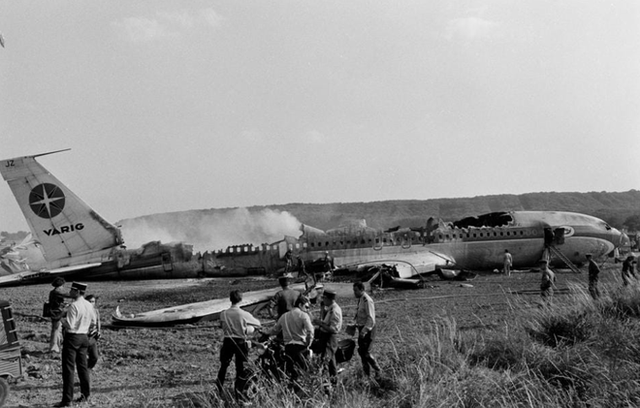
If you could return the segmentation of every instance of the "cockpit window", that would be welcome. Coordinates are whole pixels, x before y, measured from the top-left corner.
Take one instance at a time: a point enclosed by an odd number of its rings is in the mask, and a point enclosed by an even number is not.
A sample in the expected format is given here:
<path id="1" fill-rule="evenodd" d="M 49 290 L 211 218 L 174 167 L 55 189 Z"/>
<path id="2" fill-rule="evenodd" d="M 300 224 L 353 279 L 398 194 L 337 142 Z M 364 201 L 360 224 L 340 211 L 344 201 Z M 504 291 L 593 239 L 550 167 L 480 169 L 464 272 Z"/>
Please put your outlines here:
<path id="1" fill-rule="evenodd" d="M 604 223 L 604 225 L 607 230 L 611 230 L 613 228 L 610 226 L 606 223 Z"/>

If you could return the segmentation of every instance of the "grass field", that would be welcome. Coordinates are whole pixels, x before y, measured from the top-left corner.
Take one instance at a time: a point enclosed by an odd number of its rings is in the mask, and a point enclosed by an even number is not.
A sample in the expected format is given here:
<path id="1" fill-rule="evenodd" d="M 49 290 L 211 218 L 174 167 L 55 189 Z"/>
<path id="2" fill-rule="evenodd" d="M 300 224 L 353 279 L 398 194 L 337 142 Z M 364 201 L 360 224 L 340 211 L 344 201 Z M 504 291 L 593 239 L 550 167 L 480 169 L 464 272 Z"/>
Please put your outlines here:
<path id="1" fill-rule="evenodd" d="M 253 400 L 254 406 L 279 407 L 309 406 L 356 407 L 563 407 L 640 406 L 639 368 L 640 360 L 639 290 L 636 286 L 620 289 L 619 264 L 605 263 L 601 276 L 602 298 L 595 303 L 586 292 L 587 276 L 559 269 L 556 295 L 551 306 L 540 308 L 539 273 L 518 270 L 509 277 L 499 274 L 481 274 L 471 282 L 428 281 L 428 288 L 417 290 L 379 289 L 372 294 L 376 302 L 379 336 L 373 350 L 384 371 L 384 378 L 376 383 L 363 378 L 358 355 L 343 365 L 338 385 L 330 396 L 323 392 L 322 378 L 311 378 L 306 395 L 297 395 L 277 384 L 265 384 Z M 164 329 L 109 329 L 110 315 L 118 305 L 126 314 L 227 296 L 231 289 L 254 290 L 275 285 L 271 280 L 183 280 L 177 281 L 89 282 L 89 292 L 98 295 L 102 323 L 105 327 L 100 344 L 102 357 L 92 375 L 92 397 L 88 407 L 218 407 L 235 405 L 232 400 L 219 398 L 214 391 L 213 381 L 217 372 L 221 330 L 212 322 Z M 0 296 L 12 303 L 23 351 L 25 376 L 12 382 L 6 407 L 47 407 L 61 399 L 61 361 L 46 354 L 50 323 L 39 316 L 50 285 L 0 289 Z M 342 307 L 345 323 L 353 318 L 355 298 L 336 299 Z M 227 374 L 227 387 L 232 387 L 234 372 L 232 367 Z"/>

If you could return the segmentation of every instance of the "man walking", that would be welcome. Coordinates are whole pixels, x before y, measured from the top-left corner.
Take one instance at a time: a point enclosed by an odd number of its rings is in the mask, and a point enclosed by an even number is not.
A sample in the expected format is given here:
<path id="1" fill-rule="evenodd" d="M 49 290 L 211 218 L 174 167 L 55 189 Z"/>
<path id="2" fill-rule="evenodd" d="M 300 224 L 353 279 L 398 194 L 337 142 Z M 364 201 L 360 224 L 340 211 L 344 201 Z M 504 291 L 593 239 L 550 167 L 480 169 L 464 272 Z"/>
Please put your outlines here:
<path id="1" fill-rule="evenodd" d="M 253 332 L 255 327 L 260 327 L 261 322 L 248 312 L 240 309 L 239 304 L 242 300 L 242 293 L 238 290 L 232 290 L 230 294 L 231 307 L 221 313 L 220 319 L 224 337 L 222 346 L 220 350 L 220 366 L 217 377 L 216 385 L 221 396 L 227 370 L 233 358 L 235 357 L 235 363 L 236 375 L 234 387 L 235 395 L 236 399 L 243 398 L 245 385 L 247 380 L 245 364 L 247 360 L 249 345 L 246 337 Z"/>
<path id="2" fill-rule="evenodd" d="M 89 327 L 97 324 L 97 318 L 93 306 L 83 298 L 88 285 L 82 283 L 74 282 L 71 287 L 70 296 L 75 299 L 68 309 L 65 317 L 61 320 L 64 332 L 62 356 L 63 392 L 62 401 L 53 406 L 58 407 L 69 407 L 73 399 L 74 385 L 74 370 L 77 369 L 78 377 L 80 382 L 81 396 L 74 402 L 87 402 L 90 396 L 90 375 L 87 360 L 89 341 L 88 335 Z"/>
<path id="3" fill-rule="evenodd" d="M 370 367 L 374 370 L 376 379 L 380 377 L 380 368 L 374 357 L 371 355 L 370 350 L 375 339 L 376 330 L 375 313 L 374 303 L 370 296 L 365 292 L 365 285 L 361 282 L 355 282 L 353 286 L 354 295 L 358 300 L 355 323 L 359 333 L 358 338 L 358 353 L 361 357 L 364 374 L 368 377 L 370 374 Z"/>
<path id="4" fill-rule="evenodd" d="M 586 258 L 588 262 L 589 291 L 591 295 L 594 299 L 598 299 L 600 295 L 598 284 L 598 276 L 600 272 L 600 269 L 596 262 L 592 258 L 592 254 L 586 254 Z"/>
<path id="5" fill-rule="evenodd" d="M 342 311 L 339 305 L 335 302 L 336 293 L 329 289 L 325 289 L 323 294 L 322 301 L 323 306 L 321 314 L 321 319 L 314 319 L 314 324 L 318 326 L 317 337 L 319 341 L 319 348 L 327 365 L 332 385 L 335 385 L 337 373 L 337 367 L 335 355 L 338 347 L 338 335 L 342 326 Z"/>

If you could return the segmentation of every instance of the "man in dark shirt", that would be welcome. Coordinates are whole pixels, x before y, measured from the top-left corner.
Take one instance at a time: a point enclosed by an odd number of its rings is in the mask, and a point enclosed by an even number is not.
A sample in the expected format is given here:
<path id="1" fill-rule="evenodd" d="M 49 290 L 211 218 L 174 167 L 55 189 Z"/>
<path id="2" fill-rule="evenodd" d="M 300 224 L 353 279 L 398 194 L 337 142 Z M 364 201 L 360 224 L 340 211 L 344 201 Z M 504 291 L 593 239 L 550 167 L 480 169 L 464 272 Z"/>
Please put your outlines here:
<path id="1" fill-rule="evenodd" d="M 594 299 L 598 299 L 600 295 L 598 284 L 598 276 L 600 272 L 600 269 L 596 262 L 592 258 L 592 254 L 586 254 L 586 258 L 588 262 L 589 284 L 589 291 L 591 295 Z"/>
<path id="2" fill-rule="evenodd" d="M 634 256 L 630 255 L 623 261 L 622 270 L 622 274 L 623 286 L 628 286 L 632 279 L 636 279 L 637 277 L 635 271 L 636 262 Z"/>
<path id="3" fill-rule="evenodd" d="M 282 289 L 276 293 L 269 303 L 269 313 L 271 317 L 277 320 L 285 313 L 293 309 L 296 301 L 301 293 L 288 287 L 291 279 L 287 276 L 281 276 L 278 280 Z"/>

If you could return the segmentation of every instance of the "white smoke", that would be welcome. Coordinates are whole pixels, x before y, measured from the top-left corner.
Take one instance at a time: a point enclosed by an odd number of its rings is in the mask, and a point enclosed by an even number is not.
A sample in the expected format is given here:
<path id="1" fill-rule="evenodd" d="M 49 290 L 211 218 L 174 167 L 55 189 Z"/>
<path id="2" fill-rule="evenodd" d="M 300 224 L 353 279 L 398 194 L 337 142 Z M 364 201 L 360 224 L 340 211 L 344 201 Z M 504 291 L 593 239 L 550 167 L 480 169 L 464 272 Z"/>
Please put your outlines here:
<path id="1" fill-rule="evenodd" d="M 202 252 L 223 249 L 230 245 L 273 243 L 283 239 L 285 235 L 299 237 L 301 233 L 300 228 L 301 224 L 296 217 L 286 211 L 282 212 L 266 209 L 256 212 L 252 212 L 245 208 L 231 210 L 193 211 L 178 213 L 161 214 L 156 216 L 125 220 L 121 222 L 122 234 L 128 249 L 134 249 L 150 241 L 175 242 L 182 242 L 193 245 L 195 252 Z"/>

